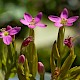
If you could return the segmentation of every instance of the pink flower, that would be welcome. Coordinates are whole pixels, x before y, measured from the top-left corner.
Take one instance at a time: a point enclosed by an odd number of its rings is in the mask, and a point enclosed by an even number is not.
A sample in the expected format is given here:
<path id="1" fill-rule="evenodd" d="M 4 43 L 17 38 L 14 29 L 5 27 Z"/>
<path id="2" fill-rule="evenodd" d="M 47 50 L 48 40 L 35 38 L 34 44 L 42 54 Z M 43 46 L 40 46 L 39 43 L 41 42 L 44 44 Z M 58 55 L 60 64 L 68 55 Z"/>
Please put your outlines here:
<path id="1" fill-rule="evenodd" d="M 73 46 L 72 37 L 70 37 L 64 40 L 64 44 L 70 48 Z"/>
<path id="2" fill-rule="evenodd" d="M 42 12 L 39 12 L 37 16 L 35 18 L 31 18 L 33 17 L 29 14 L 28 13 L 24 13 L 24 19 L 20 19 L 20 22 L 25 25 L 26 25 L 30 28 L 35 28 L 37 26 L 41 27 L 45 27 L 48 26 L 44 24 L 40 22 L 40 21 L 42 17 Z"/>
<path id="3" fill-rule="evenodd" d="M 8 25 L 7 28 L 2 28 L 0 34 L 0 38 L 3 38 L 3 42 L 7 45 L 9 45 L 12 41 L 12 36 L 13 36 L 18 33 L 21 29 L 21 27 L 16 27 L 12 28 L 12 27 Z"/>
<path id="4" fill-rule="evenodd" d="M 73 25 L 73 21 L 74 23 L 79 17 L 80 16 L 75 16 L 68 18 L 68 11 L 65 7 L 64 9 L 61 13 L 60 17 L 52 15 L 48 16 L 48 17 L 52 22 L 56 22 L 54 24 L 55 26 L 61 28 L 59 27 L 66 26 L 72 26 Z"/>
<path id="5" fill-rule="evenodd" d="M 42 62 L 38 62 L 38 73 L 40 74 L 44 74 L 45 69 L 44 68 L 44 64 L 43 66 Z"/>
<path id="6" fill-rule="evenodd" d="M 23 54 L 19 56 L 19 63 L 24 63 L 25 61 L 25 56 Z"/>

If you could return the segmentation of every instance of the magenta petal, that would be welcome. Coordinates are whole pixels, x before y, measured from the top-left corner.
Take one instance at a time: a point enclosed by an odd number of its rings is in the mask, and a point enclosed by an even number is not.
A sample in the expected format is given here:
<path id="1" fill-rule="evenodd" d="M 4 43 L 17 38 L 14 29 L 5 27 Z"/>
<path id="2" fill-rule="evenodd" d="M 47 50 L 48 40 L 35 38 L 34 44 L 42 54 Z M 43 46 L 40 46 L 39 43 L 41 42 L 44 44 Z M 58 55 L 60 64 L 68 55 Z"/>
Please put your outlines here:
<path id="1" fill-rule="evenodd" d="M 0 38 L 4 37 L 3 36 L 3 33 L 1 31 L 0 33 Z"/>
<path id="2" fill-rule="evenodd" d="M 65 7 L 64 9 L 61 13 L 60 17 L 63 18 L 68 18 L 68 11 Z"/>
<path id="3" fill-rule="evenodd" d="M 72 26 L 74 24 L 72 23 L 67 23 L 66 26 Z"/>
<path id="4" fill-rule="evenodd" d="M 39 12 L 38 14 L 34 19 L 37 24 L 41 19 L 42 17 L 42 12 Z"/>
<path id="5" fill-rule="evenodd" d="M 60 17 L 52 15 L 48 16 L 48 18 L 53 22 L 58 22 L 62 19 Z"/>
<path id="6" fill-rule="evenodd" d="M 21 19 L 20 18 L 20 22 L 25 25 L 28 25 L 30 23 L 26 21 L 27 20 Z"/>
<path id="7" fill-rule="evenodd" d="M 58 22 L 57 22 L 53 24 L 55 25 L 55 26 L 60 28 L 60 27 L 64 26 Z"/>
<path id="8" fill-rule="evenodd" d="M 26 22 L 28 22 L 28 23 L 32 21 L 32 16 L 30 14 L 26 13 L 24 13 L 24 20 L 25 18 Z"/>
<path id="9" fill-rule="evenodd" d="M 74 16 L 67 19 L 68 24 L 69 23 L 72 23 L 76 21 L 79 17 L 80 16 Z"/>
<path id="10" fill-rule="evenodd" d="M 6 29 L 7 30 L 13 29 L 12 28 L 9 24 Z"/>
<path id="11" fill-rule="evenodd" d="M 14 35 L 18 33 L 21 29 L 21 27 L 16 27 L 12 28 L 12 29 L 8 31 L 10 35 Z"/>
<path id="12" fill-rule="evenodd" d="M 12 37 L 8 35 L 9 36 L 4 36 L 3 38 L 3 42 L 7 45 L 9 45 L 12 41 Z"/>
<path id="13" fill-rule="evenodd" d="M 28 25 L 28 27 L 32 29 L 36 27 L 36 25 Z"/>
<path id="14" fill-rule="evenodd" d="M 46 27 L 48 25 L 41 23 L 37 23 L 36 26 L 42 27 Z"/>

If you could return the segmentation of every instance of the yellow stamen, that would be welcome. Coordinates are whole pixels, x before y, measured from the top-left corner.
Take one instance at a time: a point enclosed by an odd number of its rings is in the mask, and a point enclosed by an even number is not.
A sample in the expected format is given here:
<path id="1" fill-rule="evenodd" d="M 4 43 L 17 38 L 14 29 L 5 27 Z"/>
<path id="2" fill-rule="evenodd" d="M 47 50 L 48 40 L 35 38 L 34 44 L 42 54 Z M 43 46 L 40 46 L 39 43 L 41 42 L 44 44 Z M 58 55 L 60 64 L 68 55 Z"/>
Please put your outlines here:
<path id="1" fill-rule="evenodd" d="M 66 25 L 67 21 L 67 19 L 62 18 L 61 20 L 61 24 Z"/>
<path id="2" fill-rule="evenodd" d="M 30 23 L 30 25 L 35 25 L 35 21 L 33 17 L 32 20 Z"/>
<path id="3" fill-rule="evenodd" d="M 8 31 L 5 31 L 4 34 L 4 36 L 8 36 L 9 35 Z"/>

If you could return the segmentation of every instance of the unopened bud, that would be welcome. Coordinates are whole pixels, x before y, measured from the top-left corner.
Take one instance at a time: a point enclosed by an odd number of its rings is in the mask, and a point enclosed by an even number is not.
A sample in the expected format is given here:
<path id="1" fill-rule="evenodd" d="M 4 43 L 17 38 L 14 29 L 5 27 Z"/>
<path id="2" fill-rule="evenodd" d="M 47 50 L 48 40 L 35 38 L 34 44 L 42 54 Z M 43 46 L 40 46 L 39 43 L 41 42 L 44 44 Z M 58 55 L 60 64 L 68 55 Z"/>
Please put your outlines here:
<path id="1" fill-rule="evenodd" d="M 30 44 L 30 42 L 34 41 L 33 40 L 32 36 L 27 37 L 24 41 L 23 40 L 22 46 L 24 46 L 24 47 Z"/>
<path id="2" fill-rule="evenodd" d="M 73 46 L 72 37 L 70 37 L 64 40 L 64 44 L 70 48 Z"/>
<path id="3" fill-rule="evenodd" d="M 44 66 L 41 62 L 38 62 L 38 73 L 40 74 L 44 74 L 45 71 Z"/>
<path id="4" fill-rule="evenodd" d="M 23 54 L 19 56 L 19 63 L 24 63 L 25 61 L 25 56 Z"/>

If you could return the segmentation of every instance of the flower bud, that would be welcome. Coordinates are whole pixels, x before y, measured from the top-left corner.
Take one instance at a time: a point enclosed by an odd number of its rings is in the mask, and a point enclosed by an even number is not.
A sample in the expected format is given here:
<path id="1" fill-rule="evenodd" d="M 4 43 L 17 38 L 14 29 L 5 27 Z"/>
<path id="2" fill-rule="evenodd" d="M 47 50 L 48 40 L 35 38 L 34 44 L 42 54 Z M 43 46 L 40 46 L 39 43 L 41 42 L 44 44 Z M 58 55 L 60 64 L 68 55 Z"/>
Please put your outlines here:
<path id="1" fill-rule="evenodd" d="M 24 63 L 25 61 L 25 56 L 23 54 L 19 56 L 19 63 Z"/>
<path id="2" fill-rule="evenodd" d="M 22 46 L 24 46 L 24 47 L 30 44 L 30 42 L 34 41 L 33 40 L 32 36 L 27 37 L 24 41 L 23 40 Z"/>
<path id="3" fill-rule="evenodd" d="M 44 74 L 45 71 L 44 66 L 41 62 L 38 62 L 38 73 L 40 74 Z"/>
<path id="4" fill-rule="evenodd" d="M 64 44 L 70 48 L 73 46 L 72 39 L 72 37 L 70 37 L 64 40 Z"/>

